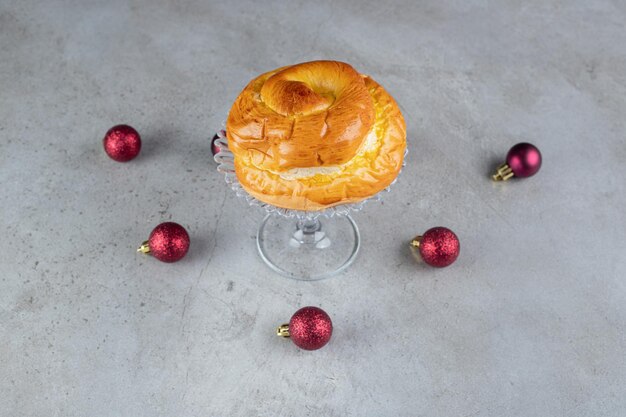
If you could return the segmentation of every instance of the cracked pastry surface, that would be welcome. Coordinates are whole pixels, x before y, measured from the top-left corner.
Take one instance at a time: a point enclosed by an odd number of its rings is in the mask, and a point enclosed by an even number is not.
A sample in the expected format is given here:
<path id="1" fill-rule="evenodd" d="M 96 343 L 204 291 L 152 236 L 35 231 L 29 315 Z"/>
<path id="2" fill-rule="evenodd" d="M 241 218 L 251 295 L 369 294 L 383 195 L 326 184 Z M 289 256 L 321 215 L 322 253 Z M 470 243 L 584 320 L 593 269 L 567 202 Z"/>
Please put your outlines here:
<path id="1" fill-rule="evenodd" d="M 234 102 L 229 114 L 226 127 L 229 148 L 233 152 L 236 175 L 243 188 L 259 200 L 279 207 L 297 210 L 320 210 L 339 204 L 354 203 L 370 197 L 387 187 L 397 176 L 401 168 L 406 146 L 406 129 L 403 117 L 394 99 L 370 77 L 360 74 L 349 65 L 335 61 L 314 61 L 276 69 L 258 76 L 247 85 Z"/>

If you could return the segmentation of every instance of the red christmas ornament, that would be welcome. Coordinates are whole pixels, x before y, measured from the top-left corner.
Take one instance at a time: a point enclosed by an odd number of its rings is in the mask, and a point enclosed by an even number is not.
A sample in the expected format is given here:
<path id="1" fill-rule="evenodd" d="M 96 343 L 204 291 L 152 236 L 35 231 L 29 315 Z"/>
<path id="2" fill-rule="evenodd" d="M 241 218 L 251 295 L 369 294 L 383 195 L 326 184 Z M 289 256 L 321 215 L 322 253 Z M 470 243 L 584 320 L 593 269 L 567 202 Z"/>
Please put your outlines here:
<path id="1" fill-rule="evenodd" d="M 514 176 L 519 177 L 530 177 L 538 172 L 542 163 L 542 157 L 540 151 L 533 145 L 529 143 L 518 143 L 511 148 L 507 154 L 506 163 L 497 168 L 497 172 L 492 177 L 494 181 L 505 181 Z"/>
<path id="2" fill-rule="evenodd" d="M 297 347 L 307 350 L 317 350 L 327 344 L 331 337 L 333 328 L 331 320 L 327 313 L 317 307 L 310 306 L 299 309 L 291 318 L 289 324 L 284 324 L 279 327 L 277 331 L 277 336 L 289 337 Z"/>
<path id="3" fill-rule="evenodd" d="M 460 244 L 458 239 L 454 232 L 444 227 L 435 227 L 428 230 L 421 236 L 417 236 L 411 243 L 413 247 L 418 248 L 420 254 L 425 263 L 435 267 L 445 267 L 453 263 L 458 257 L 460 250 Z"/>
<path id="4" fill-rule="evenodd" d="M 141 147 L 141 139 L 139 134 L 133 127 L 126 125 L 117 125 L 108 130 L 103 140 L 103 144 L 105 151 L 109 157 L 118 162 L 126 162 L 132 160 L 139 154 Z"/>
<path id="5" fill-rule="evenodd" d="M 211 147 L 212 155 L 214 156 L 222 150 L 222 145 L 216 143 L 217 139 L 221 138 L 226 136 L 226 132 L 222 129 L 220 132 L 214 135 L 211 141 Z"/>
<path id="6" fill-rule="evenodd" d="M 140 252 L 151 255 L 161 261 L 169 263 L 178 261 L 184 257 L 189 249 L 190 239 L 186 230 L 179 224 L 172 222 L 166 222 L 158 225 L 151 233 L 148 240 L 142 243 L 138 250 Z"/>

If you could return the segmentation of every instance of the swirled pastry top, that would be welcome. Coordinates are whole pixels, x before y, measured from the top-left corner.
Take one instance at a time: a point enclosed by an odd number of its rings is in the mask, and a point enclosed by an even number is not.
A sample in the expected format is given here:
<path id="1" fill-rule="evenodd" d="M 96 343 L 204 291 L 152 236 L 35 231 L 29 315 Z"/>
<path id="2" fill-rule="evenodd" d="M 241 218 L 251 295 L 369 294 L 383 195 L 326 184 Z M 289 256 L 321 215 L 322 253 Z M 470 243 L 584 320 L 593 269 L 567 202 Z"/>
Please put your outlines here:
<path id="1" fill-rule="evenodd" d="M 281 207 L 300 210 L 317 210 L 338 204 L 360 201 L 375 194 L 389 185 L 397 175 L 401 167 L 405 148 L 405 124 L 397 104 L 385 90 L 369 77 L 359 74 L 349 64 L 333 61 L 314 61 L 277 69 L 261 75 L 251 81 L 238 96 L 229 113 L 226 129 L 230 149 L 235 154 L 235 168 L 239 181 L 246 190 L 260 200 Z"/>

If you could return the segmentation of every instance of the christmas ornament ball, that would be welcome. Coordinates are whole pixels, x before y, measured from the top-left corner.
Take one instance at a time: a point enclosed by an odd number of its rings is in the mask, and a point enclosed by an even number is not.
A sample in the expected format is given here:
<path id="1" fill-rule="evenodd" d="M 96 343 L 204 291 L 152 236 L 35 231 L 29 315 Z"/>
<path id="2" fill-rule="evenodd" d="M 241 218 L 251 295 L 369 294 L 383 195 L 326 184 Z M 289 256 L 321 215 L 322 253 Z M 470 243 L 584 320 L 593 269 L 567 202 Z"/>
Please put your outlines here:
<path id="1" fill-rule="evenodd" d="M 518 143 L 510 149 L 507 155 L 506 161 L 509 166 L 516 177 L 529 177 L 537 173 L 541 167 L 542 161 L 542 157 L 538 148 L 529 143 Z"/>
<path id="2" fill-rule="evenodd" d="M 127 162 L 135 158 L 139 153 L 141 149 L 141 139 L 139 134 L 133 127 L 126 125 L 117 125 L 107 131 L 103 140 L 103 146 L 105 151 L 110 158 L 119 162 Z"/>
<path id="3" fill-rule="evenodd" d="M 299 309 L 291 318 L 289 324 L 289 331 L 290 337 L 294 343 L 299 347 L 306 350 L 316 350 L 321 348 L 328 343 L 331 337 L 333 328 L 331 320 L 327 313 L 317 307 L 310 306 Z"/>
<path id="4" fill-rule="evenodd" d="M 448 266 L 456 260 L 460 251 L 460 244 L 457 236 L 450 229 L 443 227 L 435 227 L 428 230 L 421 236 L 414 240 L 422 258 L 426 264 L 439 268 Z"/>
<path id="5" fill-rule="evenodd" d="M 150 235 L 148 240 L 142 244 L 138 251 L 149 254 L 163 262 L 170 263 L 175 262 L 183 258 L 188 251 L 190 244 L 190 239 L 188 234 L 184 227 L 174 222 L 166 222 L 160 224 L 154 228 Z"/>

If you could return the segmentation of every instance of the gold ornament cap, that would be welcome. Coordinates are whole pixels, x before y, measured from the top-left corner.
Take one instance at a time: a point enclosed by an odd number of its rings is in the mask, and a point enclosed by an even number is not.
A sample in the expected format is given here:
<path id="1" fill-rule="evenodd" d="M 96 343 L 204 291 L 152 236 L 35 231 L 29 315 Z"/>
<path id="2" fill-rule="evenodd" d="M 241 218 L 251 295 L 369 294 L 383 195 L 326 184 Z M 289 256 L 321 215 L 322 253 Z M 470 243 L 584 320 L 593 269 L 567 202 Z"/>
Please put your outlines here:
<path id="1" fill-rule="evenodd" d="M 289 324 L 285 323 L 287 324 L 283 324 L 278 327 L 276 332 L 277 336 L 279 336 L 285 338 L 289 338 L 290 336 L 289 328 Z"/>
<path id="2" fill-rule="evenodd" d="M 494 175 L 492 175 L 492 179 L 495 181 L 506 181 L 513 177 L 515 175 L 512 170 L 510 166 L 506 163 L 505 163 L 501 165 L 500 165 Z"/>

